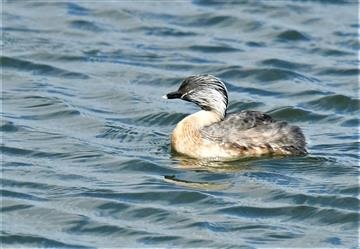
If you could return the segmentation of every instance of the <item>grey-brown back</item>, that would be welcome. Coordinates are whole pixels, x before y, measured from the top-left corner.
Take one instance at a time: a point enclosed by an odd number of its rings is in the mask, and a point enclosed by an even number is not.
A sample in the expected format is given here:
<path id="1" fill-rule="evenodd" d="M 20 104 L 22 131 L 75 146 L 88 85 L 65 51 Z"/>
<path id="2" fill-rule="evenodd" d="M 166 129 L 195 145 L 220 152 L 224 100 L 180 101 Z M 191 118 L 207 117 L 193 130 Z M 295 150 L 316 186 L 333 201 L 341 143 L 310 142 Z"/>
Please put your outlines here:
<path id="1" fill-rule="evenodd" d="M 241 112 L 227 115 L 224 120 L 205 127 L 201 131 L 202 136 L 207 139 L 226 144 L 231 144 L 235 147 L 258 147 L 265 146 L 275 150 L 278 149 L 287 151 L 291 154 L 306 154 L 306 144 L 304 135 L 299 127 L 290 125 L 284 121 L 277 121 L 267 114 L 255 111 L 243 111 Z"/>

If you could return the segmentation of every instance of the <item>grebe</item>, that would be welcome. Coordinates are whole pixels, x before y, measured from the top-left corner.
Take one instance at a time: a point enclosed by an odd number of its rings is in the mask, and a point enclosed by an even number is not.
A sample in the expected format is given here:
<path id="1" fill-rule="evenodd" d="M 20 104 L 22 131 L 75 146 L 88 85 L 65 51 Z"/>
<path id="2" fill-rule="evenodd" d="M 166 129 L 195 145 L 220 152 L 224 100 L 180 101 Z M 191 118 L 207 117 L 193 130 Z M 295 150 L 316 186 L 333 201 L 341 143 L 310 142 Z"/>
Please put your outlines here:
<path id="1" fill-rule="evenodd" d="M 171 138 L 171 146 L 173 150 L 181 154 L 196 158 L 201 158 L 213 160 L 229 160 L 262 155 L 302 155 L 307 153 L 305 148 L 306 144 L 304 135 L 299 127 L 290 125 L 284 121 L 277 121 L 268 115 L 257 111 L 242 111 L 237 113 L 227 114 L 226 112 L 228 104 L 228 94 L 225 84 L 219 79 L 211 75 L 206 74 L 190 76 L 185 79 L 177 91 L 169 93 L 162 97 L 169 99 L 180 99 L 194 103 L 199 106 L 202 110 L 190 115 L 186 117 L 178 123 L 173 131 Z"/>

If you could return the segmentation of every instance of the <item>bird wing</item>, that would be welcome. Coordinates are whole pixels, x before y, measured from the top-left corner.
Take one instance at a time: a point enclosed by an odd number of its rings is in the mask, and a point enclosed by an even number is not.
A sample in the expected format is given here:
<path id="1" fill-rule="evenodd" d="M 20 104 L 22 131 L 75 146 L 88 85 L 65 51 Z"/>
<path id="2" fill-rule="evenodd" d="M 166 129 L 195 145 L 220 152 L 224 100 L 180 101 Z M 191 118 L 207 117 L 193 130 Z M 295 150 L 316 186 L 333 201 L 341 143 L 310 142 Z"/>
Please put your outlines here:
<path id="1" fill-rule="evenodd" d="M 267 146 L 275 149 L 278 148 L 303 152 L 306 152 L 305 147 L 305 138 L 299 127 L 290 125 L 284 121 L 277 121 L 267 114 L 255 111 L 243 111 L 241 112 L 227 115 L 225 119 L 221 121 L 205 127 L 201 130 L 201 134 L 205 139 L 212 140 L 218 143 L 229 144 L 235 147 L 246 147 Z"/>
<path id="2" fill-rule="evenodd" d="M 205 127 L 202 130 L 202 134 L 207 137 L 215 139 L 221 139 L 228 136 L 233 136 L 240 132 L 256 127 L 272 123 L 276 121 L 266 114 L 256 111 L 241 111 L 241 112 L 230 114 L 226 116 L 224 120 Z"/>

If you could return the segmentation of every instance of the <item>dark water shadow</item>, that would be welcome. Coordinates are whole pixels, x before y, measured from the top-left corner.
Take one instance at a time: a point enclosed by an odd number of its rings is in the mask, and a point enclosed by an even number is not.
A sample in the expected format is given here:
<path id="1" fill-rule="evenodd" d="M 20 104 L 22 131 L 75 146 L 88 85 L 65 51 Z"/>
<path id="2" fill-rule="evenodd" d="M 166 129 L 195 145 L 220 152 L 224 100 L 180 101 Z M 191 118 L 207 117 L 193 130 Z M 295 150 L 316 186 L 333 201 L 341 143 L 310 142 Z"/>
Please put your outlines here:
<path id="1" fill-rule="evenodd" d="M 202 159 L 195 159 L 173 153 L 171 158 L 175 161 L 174 167 L 183 171 L 182 173 L 175 175 L 164 175 L 164 181 L 173 184 L 184 187 L 212 191 L 226 190 L 231 188 L 236 182 L 232 182 L 238 174 L 245 175 L 252 174 L 263 176 L 263 174 L 285 178 L 292 177 L 287 175 L 287 173 L 291 174 L 305 169 L 311 172 L 322 171 L 329 167 L 334 163 L 334 159 L 314 155 L 294 156 L 271 156 L 247 157 L 232 161 L 213 161 Z M 324 162 L 328 166 L 324 167 Z"/>
<path id="2" fill-rule="evenodd" d="M 176 162 L 175 167 L 179 169 L 183 169 L 185 176 L 173 175 L 164 175 L 164 179 L 166 182 L 185 187 L 205 190 L 210 191 L 216 191 L 229 189 L 233 186 L 232 179 L 234 174 L 243 173 L 256 170 L 258 167 L 253 163 L 264 160 L 284 158 L 281 156 L 276 156 L 248 157 L 232 161 L 215 161 L 203 159 L 195 159 L 173 153 L 172 158 Z M 212 176 L 210 177 L 205 177 L 206 181 L 201 181 L 184 179 L 188 173 L 196 173 L 200 174 L 204 173 Z"/>

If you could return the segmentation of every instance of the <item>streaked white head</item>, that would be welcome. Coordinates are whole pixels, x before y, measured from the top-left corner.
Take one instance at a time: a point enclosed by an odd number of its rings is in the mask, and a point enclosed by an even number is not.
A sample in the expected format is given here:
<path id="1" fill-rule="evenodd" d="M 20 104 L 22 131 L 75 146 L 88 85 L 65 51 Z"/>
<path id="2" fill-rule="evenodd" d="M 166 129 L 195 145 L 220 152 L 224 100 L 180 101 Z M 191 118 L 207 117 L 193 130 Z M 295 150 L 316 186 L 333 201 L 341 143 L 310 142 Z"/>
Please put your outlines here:
<path id="1" fill-rule="evenodd" d="M 224 83 L 219 79 L 214 76 L 206 74 L 207 75 L 196 75 L 187 77 L 182 83 L 178 90 L 167 94 L 168 95 L 163 96 L 168 99 L 175 99 L 177 98 L 197 104 L 201 109 L 208 111 L 214 111 L 223 119 L 225 116 L 228 103 L 228 96 L 226 87 Z"/>

